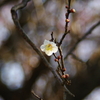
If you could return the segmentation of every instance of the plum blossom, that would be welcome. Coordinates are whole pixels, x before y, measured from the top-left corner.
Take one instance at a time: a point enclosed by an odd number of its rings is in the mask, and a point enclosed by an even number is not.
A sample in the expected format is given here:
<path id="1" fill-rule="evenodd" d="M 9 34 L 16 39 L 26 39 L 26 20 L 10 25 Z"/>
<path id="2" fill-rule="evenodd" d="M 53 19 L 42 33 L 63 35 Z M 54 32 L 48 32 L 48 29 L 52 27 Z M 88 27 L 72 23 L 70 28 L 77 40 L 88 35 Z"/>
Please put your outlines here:
<path id="1" fill-rule="evenodd" d="M 44 53 L 45 51 L 46 55 L 51 56 L 52 54 L 57 52 L 58 50 L 58 48 L 55 43 L 48 40 L 45 40 L 43 44 L 43 46 L 42 44 L 40 48 Z"/>

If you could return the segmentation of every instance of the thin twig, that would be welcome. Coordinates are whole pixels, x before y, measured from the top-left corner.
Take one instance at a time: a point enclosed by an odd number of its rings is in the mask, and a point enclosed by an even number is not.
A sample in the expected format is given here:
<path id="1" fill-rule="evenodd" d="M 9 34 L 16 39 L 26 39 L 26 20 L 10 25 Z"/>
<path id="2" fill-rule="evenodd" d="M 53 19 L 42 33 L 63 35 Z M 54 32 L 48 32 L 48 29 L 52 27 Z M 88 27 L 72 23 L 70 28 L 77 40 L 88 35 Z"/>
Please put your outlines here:
<path id="1" fill-rule="evenodd" d="M 59 60 L 57 61 L 58 65 L 58 66 L 60 69 L 61 71 L 61 66 Z M 53 53 L 53 54 L 56 60 L 57 59 L 58 59 L 56 55 Z"/>
<path id="2" fill-rule="evenodd" d="M 61 58 L 62 69 L 66 68 L 64 66 L 64 64 L 63 54 L 61 48 L 62 47 L 58 47 L 58 48 Z M 64 75 L 64 72 L 61 73 Z"/>
<path id="3" fill-rule="evenodd" d="M 79 43 L 83 40 L 90 34 L 91 34 L 94 29 L 98 26 L 100 25 L 100 21 L 98 22 L 89 29 L 85 34 L 86 35 L 84 35 L 79 39 L 77 41 L 67 53 L 64 59 L 66 59 L 68 56 L 69 55 L 74 51 L 78 43 Z"/>
<path id="4" fill-rule="evenodd" d="M 59 69 L 63 75 L 62 68 L 62 67 L 59 60 L 55 54 L 53 52 L 53 54 L 56 60 L 57 59 L 58 59 L 57 64 L 58 62 L 58 66 L 57 69 Z M 59 75 L 59 74 L 58 73 L 58 75 Z"/>
<path id="5" fill-rule="evenodd" d="M 54 41 L 53 32 L 51 34 L 51 40 L 49 41 Z"/>
<path id="6" fill-rule="evenodd" d="M 58 63 L 58 67 L 60 70 L 60 72 L 62 68 L 59 60 L 55 53 L 53 53 L 54 58 L 55 56 L 55 61 L 57 59 L 56 63 L 57 62 Z M 54 39 L 53 32 L 51 34 L 51 41 L 56 41 Z"/>
<path id="7" fill-rule="evenodd" d="M 66 86 L 61 79 L 60 79 L 55 71 L 49 63 L 42 53 L 37 47 L 33 42 L 32 44 L 32 42 L 27 36 L 21 26 L 19 22 L 18 17 L 17 11 L 25 7 L 30 0 L 23 0 L 22 3 L 19 4 L 13 7 L 12 8 L 11 10 L 12 18 L 16 27 L 19 31 L 20 34 L 23 38 L 33 49 L 34 50 L 35 50 L 40 57 L 41 59 L 44 63 L 46 67 L 48 67 L 53 74 L 56 79 L 61 83 L 59 84 L 63 84 L 64 87 L 65 87 L 66 91 L 71 95 L 73 96 L 73 94 L 68 90 Z"/>
<path id="8" fill-rule="evenodd" d="M 66 22 L 65 27 L 65 31 L 61 39 L 60 38 L 59 47 L 61 45 L 66 35 L 69 33 L 68 28 L 68 22 Z M 70 12 L 70 8 L 71 0 L 68 0 L 68 5 L 67 12 L 65 16 L 66 16 L 66 19 L 70 18 L 69 17 Z"/>

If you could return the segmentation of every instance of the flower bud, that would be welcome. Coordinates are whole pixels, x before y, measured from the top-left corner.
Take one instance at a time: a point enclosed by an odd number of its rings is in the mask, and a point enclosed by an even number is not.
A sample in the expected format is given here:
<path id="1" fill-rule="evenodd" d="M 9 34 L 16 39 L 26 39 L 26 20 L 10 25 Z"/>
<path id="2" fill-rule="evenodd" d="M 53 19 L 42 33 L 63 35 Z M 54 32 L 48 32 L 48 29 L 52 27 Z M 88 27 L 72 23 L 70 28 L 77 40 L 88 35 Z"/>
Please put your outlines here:
<path id="1" fill-rule="evenodd" d="M 71 9 L 70 11 L 71 13 L 75 13 L 77 11 L 75 9 Z"/>
<path id="2" fill-rule="evenodd" d="M 62 78 L 66 78 L 66 75 L 62 75 Z"/>
<path id="3" fill-rule="evenodd" d="M 62 75 L 62 78 L 67 78 L 65 79 L 69 78 L 69 74 L 64 74 L 66 75 Z"/>
<path id="4" fill-rule="evenodd" d="M 68 23 L 71 21 L 68 19 L 64 20 Z"/>
<path id="5" fill-rule="evenodd" d="M 66 8 L 68 8 L 67 4 L 65 7 Z"/>
<path id="6" fill-rule="evenodd" d="M 56 57 L 59 59 L 61 59 L 61 56 Z"/>
<path id="7" fill-rule="evenodd" d="M 55 59 L 56 62 L 58 62 L 58 59 Z"/>
<path id="8" fill-rule="evenodd" d="M 65 74 L 65 78 L 69 78 L 69 74 Z"/>

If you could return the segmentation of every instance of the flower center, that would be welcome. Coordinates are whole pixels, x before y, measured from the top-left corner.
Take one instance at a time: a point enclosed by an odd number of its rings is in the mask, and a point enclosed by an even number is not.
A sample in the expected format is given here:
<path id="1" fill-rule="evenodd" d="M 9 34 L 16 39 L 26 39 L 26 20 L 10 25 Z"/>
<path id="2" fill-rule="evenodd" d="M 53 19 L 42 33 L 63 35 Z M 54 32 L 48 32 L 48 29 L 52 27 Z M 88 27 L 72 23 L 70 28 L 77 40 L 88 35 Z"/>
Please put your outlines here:
<path id="1" fill-rule="evenodd" d="M 49 43 L 46 47 L 46 50 L 52 50 L 53 46 L 50 44 Z"/>

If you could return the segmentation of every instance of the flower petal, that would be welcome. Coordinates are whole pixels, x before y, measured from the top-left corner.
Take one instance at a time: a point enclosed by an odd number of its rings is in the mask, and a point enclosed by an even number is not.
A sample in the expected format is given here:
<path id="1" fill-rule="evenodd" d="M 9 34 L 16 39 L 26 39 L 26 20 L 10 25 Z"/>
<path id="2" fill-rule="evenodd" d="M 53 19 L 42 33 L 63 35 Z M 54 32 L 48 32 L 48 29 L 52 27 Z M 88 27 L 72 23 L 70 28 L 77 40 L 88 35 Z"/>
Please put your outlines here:
<path id="1" fill-rule="evenodd" d="M 50 56 L 54 53 L 50 51 L 49 51 L 45 51 L 45 53 L 49 56 Z"/>
<path id="2" fill-rule="evenodd" d="M 44 43 L 44 45 L 49 44 L 51 42 L 49 40 L 45 40 Z"/>
<path id="3" fill-rule="evenodd" d="M 58 47 L 56 45 L 53 49 L 53 51 L 55 54 L 58 50 Z"/>
<path id="4" fill-rule="evenodd" d="M 40 49 L 43 51 L 45 51 L 45 45 L 41 45 Z"/>

